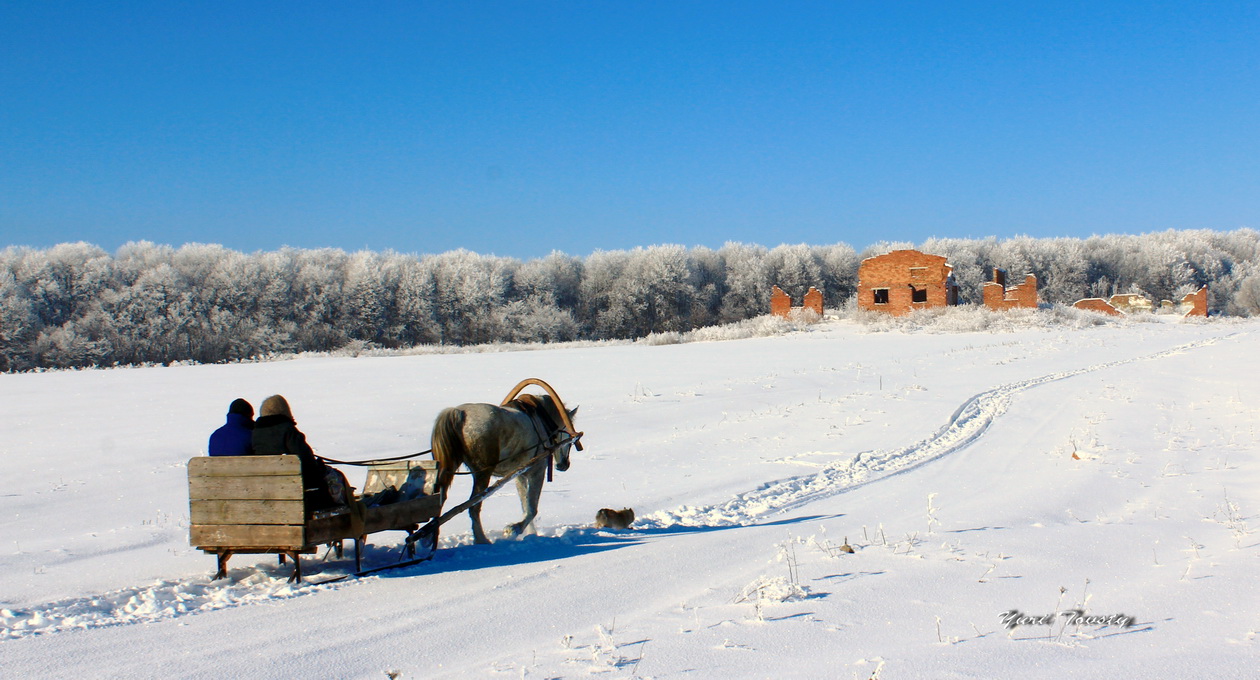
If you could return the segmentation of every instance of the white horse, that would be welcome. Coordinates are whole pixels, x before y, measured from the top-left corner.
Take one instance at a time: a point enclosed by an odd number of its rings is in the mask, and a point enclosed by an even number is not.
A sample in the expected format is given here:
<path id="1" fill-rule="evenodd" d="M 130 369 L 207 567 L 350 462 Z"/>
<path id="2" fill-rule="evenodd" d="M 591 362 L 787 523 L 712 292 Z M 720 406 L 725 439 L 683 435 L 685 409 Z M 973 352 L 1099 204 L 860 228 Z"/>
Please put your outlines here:
<path id="1" fill-rule="evenodd" d="M 567 471 L 573 433 L 562 424 L 571 422 L 578 408 L 570 409 L 564 417 L 550 395 L 523 394 L 505 406 L 482 403 L 472 403 L 442 410 L 434 424 L 431 441 L 434 459 L 438 462 L 437 491 L 445 495 L 459 466 L 466 465 L 474 476 L 471 499 L 488 489 L 492 477 L 505 477 L 538 457 L 516 480 L 523 513 L 522 521 L 505 526 L 504 534 L 510 537 L 532 532 L 542 488 L 552 456 L 557 470 Z M 471 505 L 468 510 L 476 543 L 490 543 L 480 521 L 481 502 Z M 550 451 L 551 456 L 539 455 Z"/>

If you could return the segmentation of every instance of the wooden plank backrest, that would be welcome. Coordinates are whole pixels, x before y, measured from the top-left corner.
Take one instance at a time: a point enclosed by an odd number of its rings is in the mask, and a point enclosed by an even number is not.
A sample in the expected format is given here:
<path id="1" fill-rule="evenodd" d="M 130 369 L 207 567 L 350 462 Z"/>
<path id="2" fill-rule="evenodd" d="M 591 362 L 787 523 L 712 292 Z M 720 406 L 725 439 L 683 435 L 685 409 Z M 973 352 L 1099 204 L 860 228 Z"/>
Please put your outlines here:
<path id="1" fill-rule="evenodd" d="M 199 547 L 301 547 L 304 543 L 306 514 L 304 504 L 300 460 L 295 456 L 264 456 L 196 457 L 188 462 L 190 511 L 190 544 Z"/>

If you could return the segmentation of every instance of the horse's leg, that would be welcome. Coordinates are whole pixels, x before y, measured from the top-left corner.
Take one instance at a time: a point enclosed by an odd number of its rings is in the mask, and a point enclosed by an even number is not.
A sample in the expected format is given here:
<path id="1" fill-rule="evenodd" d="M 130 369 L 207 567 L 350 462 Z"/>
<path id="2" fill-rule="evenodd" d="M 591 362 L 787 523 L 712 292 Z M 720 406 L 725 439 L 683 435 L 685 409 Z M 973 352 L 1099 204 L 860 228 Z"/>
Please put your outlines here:
<path id="1" fill-rule="evenodd" d="M 536 516 L 543 484 L 545 480 L 545 464 L 535 464 L 533 469 L 527 471 L 517 477 L 516 484 L 523 512 L 523 516 L 520 522 L 508 525 L 504 531 L 505 536 L 512 537 L 518 536 L 524 533 L 536 533 L 533 523 Z"/>
<path id="2" fill-rule="evenodd" d="M 479 502 L 471 506 L 468 511 L 474 536 L 474 542 L 478 544 L 487 544 L 491 542 L 484 532 L 480 517 L 482 503 Z M 490 486 L 491 475 L 488 471 L 484 473 L 474 473 L 473 478 L 473 489 L 470 499 L 484 492 Z"/>

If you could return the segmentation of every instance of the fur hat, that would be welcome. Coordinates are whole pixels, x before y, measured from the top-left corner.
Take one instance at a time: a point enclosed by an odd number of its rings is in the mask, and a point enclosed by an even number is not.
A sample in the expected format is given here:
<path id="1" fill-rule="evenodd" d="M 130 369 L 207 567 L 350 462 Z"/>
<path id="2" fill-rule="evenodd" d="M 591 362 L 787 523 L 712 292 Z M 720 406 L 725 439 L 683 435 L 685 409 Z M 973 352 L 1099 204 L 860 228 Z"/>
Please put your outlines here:
<path id="1" fill-rule="evenodd" d="M 265 399 L 261 405 L 260 416 L 264 417 L 272 415 L 283 415 L 292 419 L 292 414 L 289 405 L 283 396 L 279 395 L 274 395 Z"/>
<path id="2" fill-rule="evenodd" d="M 228 412 L 230 414 L 237 414 L 245 416 L 247 418 L 252 418 L 254 414 L 254 410 L 251 404 L 247 401 L 241 398 L 238 398 L 231 402 Z"/>

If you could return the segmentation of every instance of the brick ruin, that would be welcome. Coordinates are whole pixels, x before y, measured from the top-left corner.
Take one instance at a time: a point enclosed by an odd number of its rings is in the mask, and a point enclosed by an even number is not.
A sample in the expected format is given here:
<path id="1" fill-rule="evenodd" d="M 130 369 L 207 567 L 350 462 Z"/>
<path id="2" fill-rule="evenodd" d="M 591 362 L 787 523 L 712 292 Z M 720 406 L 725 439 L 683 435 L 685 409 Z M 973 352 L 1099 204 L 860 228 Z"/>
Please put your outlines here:
<path id="1" fill-rule="evenodd" d="M 776 285 L 772 287 L 771 298 L 771 315 L 787 318 L 790 316 L 791 306 L 791 298 Z"/>
<path id="2" fill-rule="evenodd" d="M 811 286 L 804 297 L 803 302 L 803 308 L 815 311 L 821 317 L 823 314 L 823 304 L 824 302 L 822 293 L 815 288 Z"/>
<path id="3" fill-rule="evenodd" d="M 916 309 L 939 307 L 957 304 L 958 288 L 952 276 L 952 268 L 945 257 L 925 254 L 914 250 L 898 250 L 864 260 L 859 269 L 858 306 L 862 309 L 885 312 L 900 316 Z"/>
<path id="4" fill-rule="evenodd" d="M 792 317 L 793 310 L 810 310 L 814 312 L 821 318 L 823 314 L 823 294 L 814 287 L 810 287 L 803 300 L 803 307 L 793 308 L 790 297 L 776 285 L 771 288 L 771 314 L 787 319 Z"/>
<path id="5" fill-rule="evenodd" d="M 1120 316 L 1137 313 L 1155 313 L 1172 314 L 1179 313 L 1186 317 L 1208 317 L 1207 288 L 1206 286 L 1193 293 L 1185 295 L 1180 302 L 1175 304 L 1168 300 L 1162 300 L 1157 307 L 1151 299 L 1139 294 L 1115 294 L 1107 301 L 1097 298 L 1083 299 L 1073 304 L 1075 308 L 1098 312 L 1116 316 Z"/>
<path id="6" fill-rule="evenodd" d="M 1101 313 L 1114 316 L 1120 316 L 1124 315 L 1107 301 L 1100 298 L 1088 298 L 1080 300 L 1073 304 L 1074 308 Z"/>
<path id="7" fill-rule="evenodd" d="M 1003 310 L 1019 308 L 1037 308 L 1038 304 L 1037 285 L 1037 278 L 1031 274 L 1027 274 L 1023 283 L 1012 287 L 1006 287 L 1007 275 L 1005 270 L 994 267 L 992 280 L 982 285 L 983 303 L 987 308 L 995 310 Z"/>
<path id="8" fill-rule="evenodd" d="M 1184 296 L 1181 301 L 1181 307 L 1187 309 L 1183 316 L 1188 317 L 1208 317 L 1208 310 L 1207 287 L 1205 286 L 1197 291 Z"/>
<path id="9" fill-rule="evenodd" d="M 1153 310 L 1154 305 L 1152 300 L 1142 295 L 1129 293 L 1131 294 L 1120 294 L 1112 295 L 1109 301 L 1111 306 L 1121 312 L 1126 314 L 1130 314 L 1138 312 L 1149 312 Z"/>

